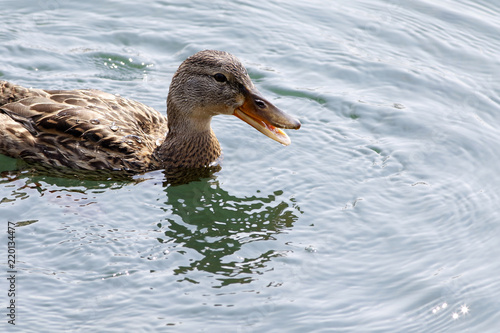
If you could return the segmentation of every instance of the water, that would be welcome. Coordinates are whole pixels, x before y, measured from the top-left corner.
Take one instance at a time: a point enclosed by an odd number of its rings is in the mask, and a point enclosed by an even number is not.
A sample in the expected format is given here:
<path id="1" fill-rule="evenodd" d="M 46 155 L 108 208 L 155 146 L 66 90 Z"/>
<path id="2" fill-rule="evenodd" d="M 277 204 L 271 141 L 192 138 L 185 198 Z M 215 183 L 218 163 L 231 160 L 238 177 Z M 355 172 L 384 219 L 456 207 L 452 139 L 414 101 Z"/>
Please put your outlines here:
<path id="1" fill-rule="evenodd" d="M 16 161 L 0 156 L 0 211 L 5 231 L 8 221 L 16 222 L 17 294 L 16 326 L 9 325 L 2 314 L 2 330 L 27 332 L 152 331 L 216 332 L 497 332 L 500 324 L 500 245 L 499 203 L 500 79 L 499 3 L 483 1 L 400 1 L 362 0 L 329 2 L 303 1 L 217 1 L 95 2 L 44 1 L 4 2 L 0 26 L 1 78 L 21 85 L 52 89 L 96 88 L 138 100 L 164 112 L 169 80 L 182 60 L 199 50 L 209 48 L 229 51 L 242 59 L 259 90 L 282 109 L 298 117 L 304 126 L 298 131 L 288 131 L 293 143 L 284 148 L 233 117 L 217 117 L 212 124 L 224 150 L 223 169 L 211 178 L 179 186 L 168 186 L 160 170 L 139 177 L 133 182 L 68 179 L 26 172 L 16 173 Z M 3 276 L 7 276 L 7 233 L 1 237 Z M 6 278 L 2 278 L 0 290 L 3 313 L 8 303 Z"/>

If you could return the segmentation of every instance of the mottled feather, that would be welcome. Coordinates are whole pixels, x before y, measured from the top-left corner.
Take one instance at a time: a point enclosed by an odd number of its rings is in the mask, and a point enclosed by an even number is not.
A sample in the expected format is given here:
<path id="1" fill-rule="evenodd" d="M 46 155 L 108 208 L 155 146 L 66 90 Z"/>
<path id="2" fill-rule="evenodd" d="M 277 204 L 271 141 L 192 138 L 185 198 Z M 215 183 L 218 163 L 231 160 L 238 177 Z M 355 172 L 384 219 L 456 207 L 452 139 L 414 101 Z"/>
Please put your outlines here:
<path id="1" fill-rule="evenodd" d="M 155 110 L 141 103 L 97 90 L 48 90 L 28 89 L 0 80 L 0 103 L 6 103 L 0 106 L 0 153 L 15 157 L 19 157 L 31 162 L 38 162 L 55 166 L 91 170 L 108 169 L 119 170 L 144 171 L 157 168 L 153 153 L 164 140 L 168 130 L 166 118 Z"/>

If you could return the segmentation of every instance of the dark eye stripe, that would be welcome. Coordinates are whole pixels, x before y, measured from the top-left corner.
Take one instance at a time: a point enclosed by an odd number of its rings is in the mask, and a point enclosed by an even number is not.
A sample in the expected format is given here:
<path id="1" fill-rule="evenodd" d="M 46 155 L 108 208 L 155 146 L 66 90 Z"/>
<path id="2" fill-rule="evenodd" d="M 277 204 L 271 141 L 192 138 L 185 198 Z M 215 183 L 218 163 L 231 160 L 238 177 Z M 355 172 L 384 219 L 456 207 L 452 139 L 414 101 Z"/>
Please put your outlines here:
<path id="1" fill-rule="evenodd" d="M 224 74 L 220 73 L 216 73 L 214 76 L 215 80 L 219 82 L 225 82 L 227 81 L 227 77 Z"/>

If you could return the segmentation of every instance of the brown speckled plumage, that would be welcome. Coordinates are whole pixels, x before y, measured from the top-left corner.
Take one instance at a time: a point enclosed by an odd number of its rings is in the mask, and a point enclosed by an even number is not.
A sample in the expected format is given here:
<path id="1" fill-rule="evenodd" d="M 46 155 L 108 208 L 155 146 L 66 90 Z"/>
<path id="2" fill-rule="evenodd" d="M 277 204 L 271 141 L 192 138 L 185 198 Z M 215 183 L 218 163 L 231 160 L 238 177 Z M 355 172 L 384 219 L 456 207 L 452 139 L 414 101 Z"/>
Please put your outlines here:
<path id="1" fill-rule="evenodd" d="M 167 123 L 166 118 L 153 109 L 137 102 L 95 90 L 56 91 L 28 89 L 0 80 L 0 102 L 5 104 L 0 104 L 0 153 L 14 157 L 18 157 L 31 162 L 37 162 L 54 166 L 88 170 L 96 170 L 103 169 L 144 171 L 152 168 L 152 155 L 159 143 L 163 142 L 167 131 Z"/>
<path id="2" fill-rule="evenodd" d="M 97 90 L 51 90 L 29 89 L 0 80 L 0 153 L 13 157 L 57 167 L 65 167 L 84 170 L 123 170 L 138 172 L 166 168 L 195 168 L 206 167 L 215 162 L 221 155 L 220 145 L 210 126 L 211 117 L 218 114 L 236 114 L 235 109 L 252 108 L 262 113 L 256 117 L 268 127 L 298 128 L 301 124 L 285 115 L 258 95 L 246 71 L 236 58 L 227 53 L 218 51 L 202 51 L 187 59 L 173 77 L 167 101 L 168 119 L 157 111 L 141 103 Z M 266 133 L 259 128 L 260 124 L 250 124 L 275 140 L 274 133 Z M 222 73 L 225 80 L 216 75 Z M 272 116 L 277 119 L 268 120 Z"/>

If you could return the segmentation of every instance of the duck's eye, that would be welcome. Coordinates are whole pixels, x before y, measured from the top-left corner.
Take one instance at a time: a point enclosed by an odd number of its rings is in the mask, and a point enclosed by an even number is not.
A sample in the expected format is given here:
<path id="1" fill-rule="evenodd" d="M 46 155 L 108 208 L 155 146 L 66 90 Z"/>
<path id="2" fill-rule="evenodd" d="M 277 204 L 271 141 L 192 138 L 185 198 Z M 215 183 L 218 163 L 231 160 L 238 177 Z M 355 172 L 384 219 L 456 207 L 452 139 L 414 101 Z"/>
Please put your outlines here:
<path id="1" fill-rule="evenodd" d="M 225 82 L 227 81 L 227 77 L 224 74 L 220 73 L 216 73 L 214 76 L 215 80 L 219 82 Z"/>

